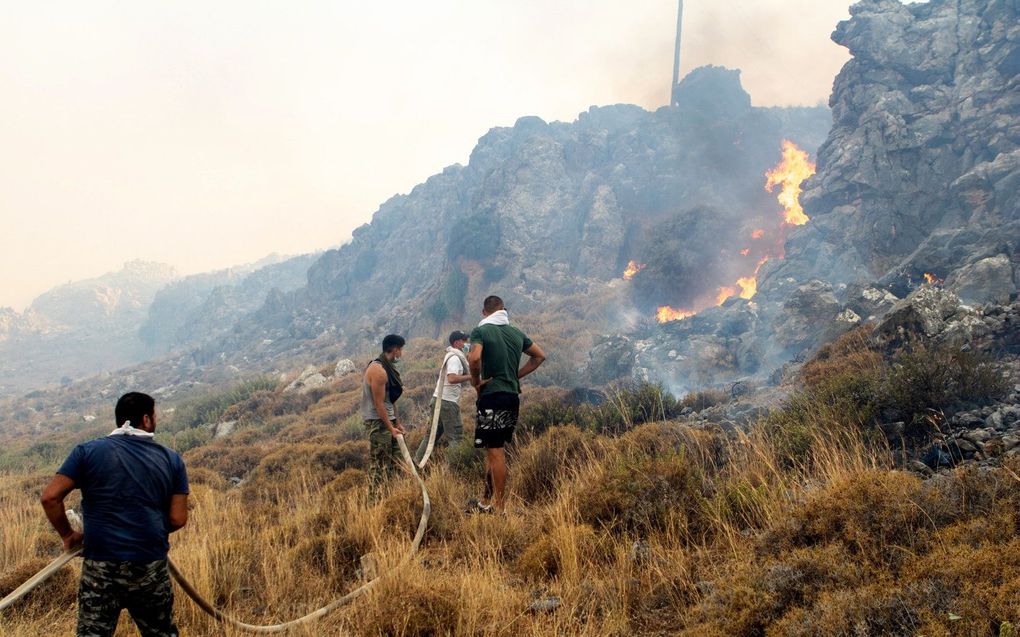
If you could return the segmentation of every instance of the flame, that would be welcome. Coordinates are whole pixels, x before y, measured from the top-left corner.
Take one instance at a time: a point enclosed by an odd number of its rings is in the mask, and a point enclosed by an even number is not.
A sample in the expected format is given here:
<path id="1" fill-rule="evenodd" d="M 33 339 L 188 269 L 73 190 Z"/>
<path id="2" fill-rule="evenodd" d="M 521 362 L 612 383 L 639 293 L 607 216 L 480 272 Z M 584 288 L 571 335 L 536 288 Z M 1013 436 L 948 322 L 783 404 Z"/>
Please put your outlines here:
<path id="1" fill-rule="evenodd" d="M 737 288 L 734 286 L 724 286 L 719 288 L 717 293 L 716 300 L 716 305 L 720 305 L 729 298 L 738 294 Z"/>
<path id="2" fill-rule="evenodd" d="M 752 239 L 760 239 L 764 237 L 765 235 L 765 230 L 763 229 L 755 229 L 752 233 Z"/>
<path id="3" fill-rule="evenodd" d="M 750 253 L 750 248 L 745 248 L 740 251 L 740 254 L 743 256 L 748 256 Z"/>
<path id="4" fill-rule="evenodd" d="M 938 286 L 943 284 L 945 281 L 934 274 L 930 273 L 924 273 L 924 277 L 928 285 Z"/>
<path id="5" fill-rule="evenodd" d="M 803 225 L 809 221 L 799 201 L 799 197 L 802 191 L 801 185 L 803 181 L 815 173 L 816 165 L 808 159 L 808 154 L 789 140 L 783 140 L 782 145 L 782 161 L 774 168 L 766 173 L 767 180 L 765 188 L 769 192 L 773 192 L 774 186 L 782 184 L 782 189 L 776 198 L 784 208 L 784 222 L 789 225 Z"/>
<path id="6" fill-rule="evenodd" d="M 744 299 L 751 299 L 756 293 L 757 284 L 756 275 L 751 275 L 753 276 L 739 278 L 736 283 L 741 289 L 739 296 Z"/>
<path id="7" fill-rule="evenodd" d="M 646 264 L 638 264 L 635 260 L 630 260 L 623 274 L 624 280 L 631 280 L 638 273 L 646 267 Z"/>
<path id="8" fill-rule="evenodd" d="M 656 313 L 656 318 L 659 323 L 665 323 L 685 319 L 695 315 L 696 311 L 681 309 L 675 309 L 669 306 L 659 306 Z"/>

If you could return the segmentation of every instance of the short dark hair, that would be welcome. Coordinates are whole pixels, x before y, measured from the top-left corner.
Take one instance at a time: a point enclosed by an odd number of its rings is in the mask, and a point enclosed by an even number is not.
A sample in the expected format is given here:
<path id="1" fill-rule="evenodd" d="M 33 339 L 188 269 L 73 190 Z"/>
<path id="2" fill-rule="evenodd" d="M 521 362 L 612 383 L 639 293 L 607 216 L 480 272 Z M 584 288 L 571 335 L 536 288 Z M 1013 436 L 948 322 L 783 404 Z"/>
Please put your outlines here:
<path id="1" fill-rule="evenodd" d="M 384 353 L 388 353 L 398 348 L 402 348 L 406 342 L 402 336 L 394 334 L 390 334 L 385 336 L 382 342 L 382 349 Z"/>
<path id="2" fill-rule="evenodd" d="M 483 309 L 486 313 L 490 313 L 504 309 L 504 302 L 499 296 L 491 295 L 484 299 L 483 304 Z"/>
<path id="3" fill-rule="evenodd" d="M 154 416 L 155 408 L 155 400 L 150 396 L 146 394 L 138 392 L 130 392 L 120 397 L 115 407 L 115 416 L 116 424 L 120 426 L 129 421 L 136 427 L 141 427 L 144 415 L 148 415 L 150 419 Z"/>

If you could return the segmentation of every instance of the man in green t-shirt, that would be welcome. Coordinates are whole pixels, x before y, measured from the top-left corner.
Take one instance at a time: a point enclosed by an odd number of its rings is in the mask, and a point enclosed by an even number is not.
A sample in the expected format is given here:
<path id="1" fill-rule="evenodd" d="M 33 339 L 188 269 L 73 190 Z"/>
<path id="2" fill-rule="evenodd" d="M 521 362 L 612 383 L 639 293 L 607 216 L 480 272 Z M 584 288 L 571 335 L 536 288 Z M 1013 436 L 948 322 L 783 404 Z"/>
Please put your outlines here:
<path id="1" fill-rule="evenodd" d="M 473 385 L 478 393 L 475 441 L 475 448 L 486 448 L 487 485 L 485 494 L 479 506 L 480 511 L 488 512 L 494 508 L 501 512 L 504 507 L 505 483 L 507 474 L 504 445 L 511 441 L 519 412 L 520 380 L 538 368 L 546 358 L 541 348 L 519 330 L 509 324 L 508 314 L 500 297 L 491 295 L 484 300 L 482 313 L 483 319 L 470 335 L 471 346 L 468 359 Z M 526 354 L 530 357 L 524 366 L 519 366 L 522 354 Z"/>

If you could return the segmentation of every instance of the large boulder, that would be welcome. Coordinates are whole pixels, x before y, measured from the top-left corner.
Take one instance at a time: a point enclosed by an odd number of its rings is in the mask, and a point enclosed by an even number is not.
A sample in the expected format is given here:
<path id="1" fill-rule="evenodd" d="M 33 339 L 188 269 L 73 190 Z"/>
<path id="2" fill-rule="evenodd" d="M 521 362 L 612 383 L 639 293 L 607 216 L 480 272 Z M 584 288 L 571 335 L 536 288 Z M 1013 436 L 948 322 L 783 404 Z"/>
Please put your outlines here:
<path id="1" fill-rule="evenodd" d="M 957 294 L 962 302 L 971 304 L 1000 303 L 1007 303 L 1011 296 L 1017 292 L 1013 266 L 1008 256 L 1004 254 L 982 259 L 961 268 L 952 274 L 946 282 L 946 288 Z"/>
<path id="2" fill-rule="evenodd" d="M 903 343 L 915 336 L 934 338 L 943 332 L 947 326 L 947 319 L 956 314 L 960 307 L 960 299 L 953 293 L 940 287 L 925 285 L 918 289 L 893 307 L 875 329 L 875 337 L 879 342 L 894 345 Z"/>
<path id="3" fill-rule="evenodd" d="M 339 378 L 356 372 L 357 368 L 355 364 L 352 360 L 346 358 L 338 360 L 334 372 L 334 377 Z"/>
<path id="4" fill-rule="evenodd" d="M 595 384 L 603 384 L 621 378 L 625 378 L 631 375 L 635 360 L 635 350 L 633 342 L 629 338 L 621 336 L 604 336 L 595 345 L 589 353 L 589 360 L 586 370 L 587 377 Z"/>
<path id="5" fill-rule="evenodd" d="M 781 311 L 774 324 L 774 337 L 776 342 L 784 348 L 797 351 L 805 349 L 816 343 L 822 332 L 826 331 L 843 309 L 829 284 L 818 280 L 811 280 L 797 287 L 783 305 Z M 852 320 L 848 314 L 847 321 L 854 322 L 859 321 L 859 317 Z"/>
<path id="6" fill-rule="evenodd" d="M 287 386 L 284 391 L 289 392 L 305 393 L 321 387 L 328 383 L 328 379 L 322 374 L 318 370 L 316 366 L 310 364 L 301 374 L 301 375 Z"/>

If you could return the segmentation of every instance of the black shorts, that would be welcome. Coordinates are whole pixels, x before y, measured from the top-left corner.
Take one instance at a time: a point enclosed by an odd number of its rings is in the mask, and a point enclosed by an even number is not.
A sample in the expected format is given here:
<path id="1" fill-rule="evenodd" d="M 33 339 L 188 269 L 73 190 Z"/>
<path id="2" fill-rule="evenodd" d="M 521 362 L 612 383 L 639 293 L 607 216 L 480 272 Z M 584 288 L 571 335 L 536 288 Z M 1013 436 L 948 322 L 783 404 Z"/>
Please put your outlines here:
<path id="1" fill-rule="evenodd" d="M 518 418 L 520 401 L 518 393 L 496 392 L 482 395 L 476 403 L 477 408 L 476 425 L 474 444 L 475 448 L 501 448 L 511 441 Z"/>

